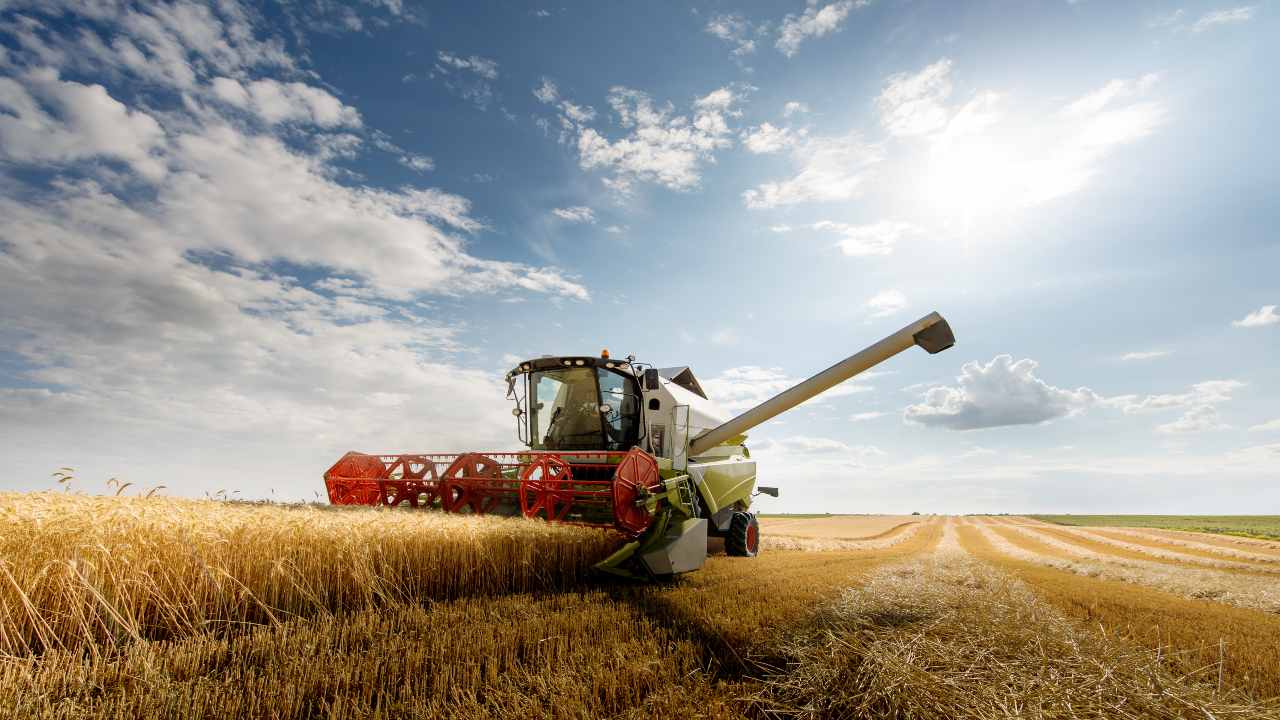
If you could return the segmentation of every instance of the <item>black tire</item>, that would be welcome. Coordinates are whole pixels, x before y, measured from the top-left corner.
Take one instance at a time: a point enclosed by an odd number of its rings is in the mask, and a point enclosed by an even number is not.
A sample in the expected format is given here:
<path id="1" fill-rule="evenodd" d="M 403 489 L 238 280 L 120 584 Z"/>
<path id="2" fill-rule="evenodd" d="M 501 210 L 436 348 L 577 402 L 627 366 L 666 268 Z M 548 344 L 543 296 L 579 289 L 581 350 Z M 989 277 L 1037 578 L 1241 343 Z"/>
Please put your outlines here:
<path id="1" fill-rule="evenodd" d="M 753 557 L 757 555 L 759 548 L 759 527 L 756 515 L 752 513 L 742 512 L 735 512 L 725 538 L 725 550 L 728 555 L 740 557 Z"/>

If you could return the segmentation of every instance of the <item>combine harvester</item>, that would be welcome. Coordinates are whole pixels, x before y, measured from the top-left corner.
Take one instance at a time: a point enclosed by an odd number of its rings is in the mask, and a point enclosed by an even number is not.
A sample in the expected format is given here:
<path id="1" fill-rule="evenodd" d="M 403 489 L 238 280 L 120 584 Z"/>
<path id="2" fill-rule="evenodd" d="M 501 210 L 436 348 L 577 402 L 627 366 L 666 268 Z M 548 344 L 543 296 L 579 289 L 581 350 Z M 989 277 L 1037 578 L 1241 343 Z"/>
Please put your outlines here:
<path id="1" fill-rule="evenodd" d="M 628 541 L 597 568 L 628 577 L 666 576 L 700 569 L 708 552 L 708 537 L 722 538 L 728 555 L 754 557 L 759 547 L 758 521 L 749 506 L 756 492 L 777 496 L 777 487 L 756 487 L 756 466 L 744 444 L 748 430 L 917 344 L 932 355 L 953 346 L 954 336 L 946 321 L 936 311 L 726 422 L 688 367 L 656 369 L 628 359 L 615 361 L 605 352 L 599 357 L 542 357 L 524 362 L 506 374 L 519 436 L 528 451 L 372 455 L 348 452 L 324 474 L 329 500 L 334 505 L 381 505 L 440 509 L 448 512 L 516 516 L 613 529 Z"/>

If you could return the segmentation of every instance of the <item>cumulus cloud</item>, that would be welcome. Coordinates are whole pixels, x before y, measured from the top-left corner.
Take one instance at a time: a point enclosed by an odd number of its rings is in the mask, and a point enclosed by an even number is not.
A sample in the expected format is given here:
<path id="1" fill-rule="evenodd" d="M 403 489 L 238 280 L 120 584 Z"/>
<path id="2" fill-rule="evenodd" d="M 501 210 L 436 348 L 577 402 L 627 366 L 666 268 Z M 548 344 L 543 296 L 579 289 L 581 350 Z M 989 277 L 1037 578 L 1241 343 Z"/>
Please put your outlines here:
<path id="1" fill-rule="evenodd" d="M 17 163 L 68 163 L 93 158 L 110 158 L 126 163 L 137 172 L 151 179 L 159 179 L 166 171 L 160 153 L 164 140 L 164 132 L 156 119 L 142 110 L 129 108 L 110 96 L 102 85 L 89 85 L 63 80 L 55 69 L 42 67 L 30 70 L 18 78 L 0 77 L 0 156 Z"/>
<path id="2" fill-rule="evenodd" d="M 1280 323 L 1280 315 L 1276 311 L 1277 305 L 1266 305 L 1256 311 L 1248 313 L 1244 318 L 1232 322 L 1232 326 L 1249 328 L 1256 327 L 1261 327 Z"/>
<path id="3" fill-rule="evenodd" d="M 909 305 L 906 297 L 900 290 L 890 289 L 879 292 L 867 300 L 864 305 L 871 313 L 870 317 L 875 318 L 887 317 L 897 313 Z"/>
<path id="4" fill-rule="evenodd" d="M 880 411 L 868 411 L 853 414 L 849 416 L 849 420 L 853 422 L 863 422 L 879 418 L 888 414 Z"/>
<path id="5" fill-rule="evenodd" d="M 219 100 L 252 113 L 268 124 L 277 124 L 289 122 L 313 124 L 326 129 L 343 126 L 358 127 L 362 124 L 358 110 L 345 104 L 325 90 L 299 82 L 283 82 L 272 79 L 258 79 L 243 85 L 233 78 L 219 77 L 211 81 L 212 94 Z"/>
<path id="6" fill-rule="evenodd" d="M 922 402 L 905 408 L 904 418 L 911 422 L 957 430 L 969 430 L 1014 425 L 1039 424 L 1082 412 L 1102 399 L 1090 389 L 1083 387 L 1072 390 L 1052 386 L 1034 374 L 1039 363 L 1028 358 L 1016 361 L 1009 355 L 997 355 L 990 363 L 971 362 L 964 365 L 954 387 L 933 387 L 926 392 Z"/>
<path id="7" fill-rule="evenodd" d="M 1234 392 L 1246 386 L 1243 382 L 1232 380 L 1214 380 L 1197 383 L 1184 393 L 1102 396 L 1086 387 L 1069 390 L 1050 385 L 1033 373 L 1039 364 L 1029 358 L 1014 362 L 1010 355 L 998 355 L 989 363 L 970 362 L 964 365 L 956 387 L 932 387 L 924 394 L 922 402 L 905 408 L 904 416 L 908 421 L 960 430 L 1027 424 L 1038 424 L 1081 413 L 1092 407 L 1118 409 L 1127 415 L 1183 409 L 1183 417 L 1156 426 L 1157 432 L 1170 434 L 1194 432 L 1225 427 L 1220 421 L 1216 405 L 1231 400 Z"/>
<path id="8" fill-rule="evenodd" d="M 552 210 L 552 214 L 556 217 L 570 223 L 596 223 L 596 218 L 594 212 L 591 208 L 583 206 L 573 206 L 565 208 L 556 208 Z"/>
<path id="9" fill-rule="evenodd" d="M 901 241 L 921 234 L 921 229 L 909 223 L 887 220 L 865 225 L 855 225 L 824 220 L 810 225 L 815 230 L 834 233 L 843 236 L 838 245 L 844 254 L 850 256 L 871 256 L 892 254 L 897 244 Z"/>
<path id="10" fill-rule="evenodd" d="M 1230 427 L 1223 423 L 1216 408 L 1210 405 L 1201 405 L 1189 409 L 1178 419 L 1168 423 L 1158 425 L 1155 431 L 1166 434 L 1185 434 L 1224 429 Z"/>
<path id="11" fill-rule="evenodd" d="M 950 72 L 952 67 L 952 60 L 943 58 L 914 74 L 901 73 L 890 76 L 876 102 L 882 125 L 891 135 L 904 136 L 923 135 L 939 131 L 947 125 L 951 113 L 944 103 L 951 92 Z"/>
<path id="12" fill-rule="evenodd" d="M 784 104 L 783 116 L 788 118 L 794 115 L 803 114 L 810 112 L 809 106 L 805 103 L 798 101 L 789 101 Z"/>
<path id="13" fill-rule="evenodd" d="M 788 127 L 780 128 L 766 122 L 742 132 L 743 146 L 752 154 L 763 154 L 776 153 L 791 148 L 801 140 L 806 134 L 805 130 L 795 131 Z"/>
<path id="14" fill-rule="evenodd" d="M 733 13 L 714 16 L 708 22 L 704 29 L 708 33 L 732 45 L 731 55 L 736 59 L 754 53 L 756 49 L 754 37 L 757 28 L 740 14 Z"/>
<path id="15" fill-rule="evenodd" d="M 748 208 L 761 209 L 812 202 L 848 201 L 859 194 L 871 168 L 883 160 L 884 154 L 879 147 L 867 143 L 855 132 L 843 136 L 831 137 L 810 137 L 795 145 L 791 152 L 791 158 L 797 169 L 796 175 L 783 180 L 763 183 L 742 193 L 744 203 Z"/>
<path id="16" fill-rule="evenodd" d="M 781 23 L 775 45 L 779 51 L 788 57 L 793 57 L 798 51 L 801 44 L 808 39 L 822 37 L 839 31 L 851 11 L 856 7 L 862 7 L 869 4 L 869 0 L 838 0 L 819 7 L 818 0 L 809 0 L 808 6 L 802 14 L 788 14 Z"/>
<path id="17" fill-rule="evenodd" d="M 0 429 L 24 454 L 5 457 L 9 483 L 67 462 L 152 483 L 180 477 L 185 492 L 240 486 L 247 494 L 266 495 L 265 479 L 290 497 L 308 497 L 325 463 L 350 448 L 417 447 L 426 431 L 434 448 L 510 443 L 502 390 L 489 374 L 454 362 L 459 333 L 432 308 L 432 296 L 527 291 L 587 300 L 586 288 L 556 269 L 478 257 L 468 249 L 470 235 L 485 230 L 465 197 L 437 189 L 378 187 L 341 173 L 332 161 L 362 152 L 364 137 L 384 145 L 352 109 L 324 90 L 298 82 L 294 62 L 231 2 L 212 9 L 185 4 L 144 6 L 100 17 L 113 42 L 96 43 L 71 24 L 42 30 L 44 46 L 12 49 L 0 74 L 0 118 L 6 191 L 0 201 L 0 341 L 21 359 L 24 387 L 0 391 Z M 140 105 L 129 83 L 165 83 L 176 99 Z M 309 459 L 302 466 L 280 453 L 282 447 Z M 181 446 L 180 458 L 152 451 Z M 66 81 L 64 68 L 74 69 L 78 82 Z"/>
<path id="18" fill-rule="evenodd" d="M 1200 33 L 1218 26 L 1242 23 L 1251 20 L 1258 6 L 1242 6 L 1234 8 L 1212 11 L 1203 15 L 1192 24 L 1191 29 L 1192 33 Z"/>
<path id="19" fill-rule="evenodd" d="M 586 123 L 595 116 L 576 118 L 561 104 L 561 123 L 575 135 L 580 167 L 585 170 L 600 169 L 612 172 L 613 188 L 625 195 L 636 181 L 657 183 L 673 190 L 689 190 L 699 186 L 703 165 L 714 162 L 716 152 L 732 146 L 732 131 L 727 123 L 741 114 L 735 107 L 740 95 L 732 87 L 723 87 L 695 100 L 690 114 L 677 114 L 672 104 L 658 105 L 647 93 L 623 87 L 613 87 L 609 94 L 608 101 L 618 124 L 626 133 L 613 141 Z"/>

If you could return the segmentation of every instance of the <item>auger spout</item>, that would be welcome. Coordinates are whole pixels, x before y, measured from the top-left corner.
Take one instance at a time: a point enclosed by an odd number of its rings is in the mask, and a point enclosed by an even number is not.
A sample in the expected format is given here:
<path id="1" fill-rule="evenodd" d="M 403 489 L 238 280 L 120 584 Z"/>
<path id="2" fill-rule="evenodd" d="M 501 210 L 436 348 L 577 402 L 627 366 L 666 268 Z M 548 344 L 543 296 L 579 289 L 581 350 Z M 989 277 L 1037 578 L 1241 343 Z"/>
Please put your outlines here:
<path id="1" fill-rule="evenodd" d="M 915 345 L 919 346 L 933 355 L 952 346 L 956 340 L 946 320 L 938 312 L 933 312 L 864 349 L 693 439 L 689 444 L 689 456 L 694 457 L 816 396 Z"/>

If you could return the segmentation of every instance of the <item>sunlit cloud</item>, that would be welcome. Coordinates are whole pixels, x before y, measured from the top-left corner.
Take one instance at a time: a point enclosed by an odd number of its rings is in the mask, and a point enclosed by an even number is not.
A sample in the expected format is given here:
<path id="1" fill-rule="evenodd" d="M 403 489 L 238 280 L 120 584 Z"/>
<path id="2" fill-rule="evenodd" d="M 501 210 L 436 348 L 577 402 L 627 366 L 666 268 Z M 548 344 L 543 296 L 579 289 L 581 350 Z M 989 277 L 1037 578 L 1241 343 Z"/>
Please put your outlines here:
<path id="1" fill-rule="evenodd" d="M 908 304 L 907 298 L 900 290 L 890 289 L 879 292 L 867 300 L 864 305 L 870 312 L 870 318 L 879 318 L 891 316 L 903 310 Z"/>
<path id="2" fill-rule="evenodd" d="M 1277 305 L 1266 305 L 1255 311 L 1248 313 L 1244 318 L 1232 322 L 1232 326 L 1249 328 L 1266 326 L 1280 323 L 1280 315 L 1276 311 Z"/>
<path id="3" fill-rule="evenodd" d="M 862 7 L 869 4 L 869 0 L 838 0 L 819 7 L 816 0 L 812 0 L 804 12 L 798 15 L 790 14 L 785 17 L 780 25 L 778 38 L 775 44 L 778 50 L 788 57 L 794 56 L 803 42 L 809 38 L 822 37 L 839 31 L 851 11 L 856 7 Z"/>
<path id="4" fill-rule="evenodd" d="M 897 244 L 903 240 L 920 235 L 921 229 L 909 223 L 887 220 L 865 225 L 855 225 L 823 220 L 810 226 L 813 230 L 835 233 L 844 237 L 837 243 L 841 251 L 847 256 L 871 256 L 892 254 Z"/>
<path id="5" fill-rule="evenodd" d="M 1191 27 L 1192 33 L 1199 33 L 1217 26 L 1242 23 L 1251 20 L 1258 6 L 1242 6 L 1235 8 L 1208 12 L 1199 18 Z"/>
<path id="6" fill-rule="evenodd" d="M 791 157 L 797 168 L 796 174 L 788 179 L 763 183 L 743 193 L 742 198 L 748 208 L 761 209 L 812 202 L 829 202 L 850 200 L 860 193 L 866 180 L 869 169 L 884 159 L 884 153 L 879 147 L 866 143 L 858 133 L 853 132 L 843 136 L 829 137 L 809 137 L 792 148 Z"/>
<path id="7" fill-rule="evenodd" d="M 583 206 L 573 206 L 564 208 L 555 208 L 551 211 L 552 215 L 566 222 L 573 223 L 596 223 L 596 218 L 594 212 L 591 208 Z"/>
<path id="8" fill-rule="evenodd" d="M 1171 355 L 1170 351 L 1158 350 L 1153 351 L 1140 351 L 1125 353 L 1119 358 L 1123 361 L 1141 361 L 1155 359 Z"/>

